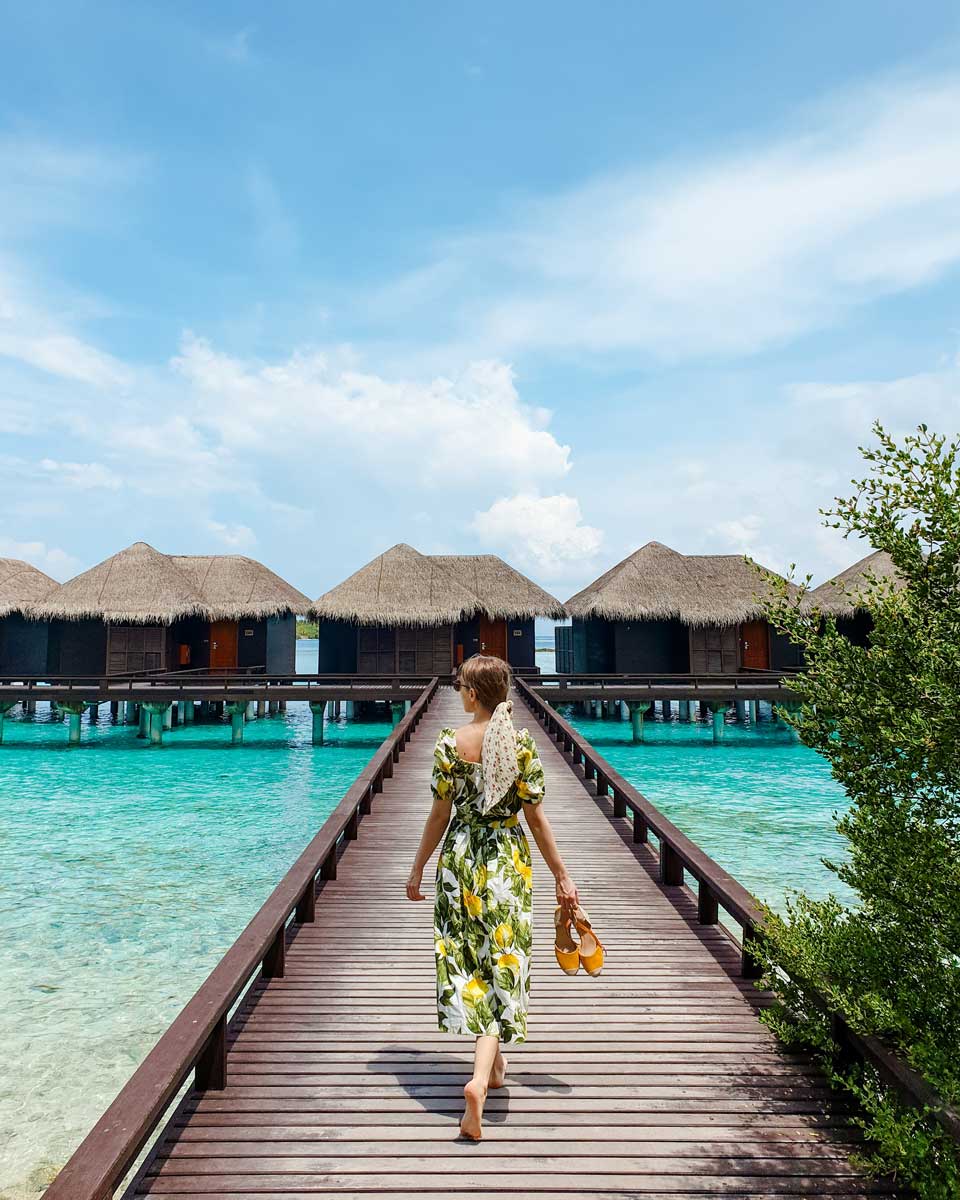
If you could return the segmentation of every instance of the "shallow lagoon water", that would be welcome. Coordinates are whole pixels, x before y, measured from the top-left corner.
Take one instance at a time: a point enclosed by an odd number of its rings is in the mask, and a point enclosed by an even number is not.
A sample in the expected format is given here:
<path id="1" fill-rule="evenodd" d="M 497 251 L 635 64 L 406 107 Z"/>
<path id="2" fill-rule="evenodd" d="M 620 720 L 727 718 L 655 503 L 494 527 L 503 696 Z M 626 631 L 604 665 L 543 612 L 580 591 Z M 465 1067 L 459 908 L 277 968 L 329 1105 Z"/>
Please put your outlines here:
<path id="1" fill-rule="evenodd" d="M 634 745 L 630 721 L 597 718 L 565 709 L 565 715 L 615 768 L 677 826 L 749 890 L 776 909 L 783 910 L 786 891 L 800 888 L 817 897 L 833 892 L 846 898 L 849 894 L 820 860 L 825 857 L 835 861 L 842 858 L 844 843 L 835 830 L 833 814 L 846 808 L 846 798 L 822 756 L 795 741 L 787 727 L 768 718 L 766 704 L 757 725 L 727 720 L 723 741 L 714 745 L 711 721 L 645 720 L 644 744 Z"/>

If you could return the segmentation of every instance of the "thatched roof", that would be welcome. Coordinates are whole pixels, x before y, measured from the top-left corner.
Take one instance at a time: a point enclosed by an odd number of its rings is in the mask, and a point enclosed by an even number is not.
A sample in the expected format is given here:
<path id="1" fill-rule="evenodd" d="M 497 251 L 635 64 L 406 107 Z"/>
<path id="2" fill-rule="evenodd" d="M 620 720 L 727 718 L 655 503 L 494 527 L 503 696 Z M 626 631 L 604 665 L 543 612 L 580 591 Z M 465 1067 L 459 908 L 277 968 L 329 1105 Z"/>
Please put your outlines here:
<path id="1" fill-rule="evenodd" d="M 145 542 L 137 542 L 63 584 L 32 609 L 33 614 L 43 618 L 72 620 L 99 619 L 113 623 L 136 624 L 169 624 L 182 617 L 205 614 L 203 603 L 193 584 L 168 555 L 159 552 Z"/>
<path id="2" fill-rule="evenodd" d="M 400 543 L 377 557 L 334 588 L 321 595 L 311 607 L 311 615 L 319 619 L 333 619 L 373 625 L 437 625 L 454 623 L 477 611 L 481 605 L 476 595 L 463 585 L 452 572 L 436 560 L 423 555 L 408 545 Z"/>
<path id="3" fill-rule="evenodd" d="M 0 618 L 14 612 L 27 613 L 31 605 L 41 600 L 58 586 L 57 582 L 37 568 L 26 562 L 18 559 L 0 557 Z"/>
<path id="4" fill-rule="evenodd" d="M 288 612 L 305 612 L 309 607 L 309 599 L 259 563 L 239 555 L 175 556 L 163 554 L 144 542 L 138 542 L 57 588 L 31 607 L 31 614 L 45 619 L 100 619 L 112 623 L 135 624 L 170 624 L 183 617 L 197 616 L 206 620 L 256 619 Z"/>
<path id="5" fill-rule="evenodd" d="M 753 566 L 740 555 L 683 555 L 660 543 L 650 542 L 636 551 L 567 601 L 566 606 L 571 615 L 579 618 L 596 617 L 619 621 L 636 620 L 678 619 L 691 626 L 736 624 L 764 616 L 764 599 L 770 596 L 770 589 Z"/>
<path id="6" fill-rule="evenodd" d="M 479 555 L 436 555 L 430 557 L 450 570 L 462 584 L 470 589 L 480 600 L 482 610 L 492 619 L 518 619 L 540 617 L 563 619 L 567 614 L 561 602 L 496 555 L 483 554 Z"/>
<path id="7" fill-rule="evenodd" d="M 311 603 L 308 597 L 258 561 L 239 555 L 170 555 L 173 562 L 189 580 L 199 595 L 210 620 L 225 620 L 258 619 L 293 613 L 298 614 L 307 613 Z"/>
<path id="8" fill-rule="evenodd" d="M 875 551 L 852 565 L 838 575 L 815 588 L 809 594 L 810 603 L 826 613 L 836 616 L 852 616 L 859 609 L 864 609 L 863 594 L 870 591 L 870 577 L 891 582 L 896 586 L 902 586 L 891 558 L 886 551 Z"/>
<path id="9" fill-rule="evenodd" d="M 561 603 L 494 555 L 462 556 L 425 556 L 402 542 L 391 548 L 319 598 L 312 607 L 310 614 L 320 619 L 332 619 L 379 625 L 437 625 L 453 623 L 483 612 L 493 619 L 564 615 Z"/>

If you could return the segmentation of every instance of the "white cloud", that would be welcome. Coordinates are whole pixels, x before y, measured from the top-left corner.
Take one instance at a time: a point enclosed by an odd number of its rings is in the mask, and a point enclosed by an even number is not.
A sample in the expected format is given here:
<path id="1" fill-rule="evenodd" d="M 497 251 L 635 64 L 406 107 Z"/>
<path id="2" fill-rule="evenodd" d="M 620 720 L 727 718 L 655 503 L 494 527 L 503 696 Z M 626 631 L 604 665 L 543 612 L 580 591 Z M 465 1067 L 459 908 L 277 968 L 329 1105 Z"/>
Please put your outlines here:
<path id="1" fill-rule="evenodd" d="M 249 550 L 257 541 L 256 535 L 251 528 L 243 524 L 226 524 L 209 518 L 205 523 L 205 528 L 209 531 L 222 543 L 234 551 Z"/>
<path id="2" fill-rule="evenodd" d="M 0 536 L 0 556 L 19 559 L 30 563 L 61 582 L 76 573 L 80 566 L 80 561 L 72 555 L 60 548 L 51 546 L 42 541 L 21 542 L 7 537 Z"/>
<path id="3" fill-rule="evenodd" d="M 317 446 L 353 455 L 366 466 L 375 465 L 381 477 L 426 486 L 449 485 L 452 480 L 493 489 L 514 482 L 562 476 L 570 467 L 570 447 L 560 444 L 546 428 L 550 413 L 521 403 L 510 367 L 498 361 L 473 362 L 455 379 L 439 377 L 429 382 L 389 378 L 331 364 L 326 354 L 304 351 L 274 365 L 245 361 L 217 352 L 207 341 L 188 335 L 172 366 L 194 389 L 193 419 L 239 454 L 255 448 L 260 455 L 315 456 Z"/>
<path id="4" fill-rule="evenodd" d="M 504 551 L 508 559 L 551 578 L 565 577 L 586 570 L 600 549 L 603 539 L 600 530 L 584 523 L 578 499 L 566 494 L 543 496 L 527 491 L 498 499 L 487 510 L 474 515 L 471 526 L 484 545 Z"/>
<path id="5" fill-rule="evenodd" d="M 118 490 L 123 484 L 122 479 L 114 471 L 100 463 L 93 462 L 89 463 L 68 462 L 45 458 L 40 463 L 43 470 L 57 476 L 58 482 L 69 487 L 74 487 L 82 490 L 99 489 Z"/>
<path id="6" fill-rule="evenodd" d="M 953 360 L 936 370 L 893 379 L 837 383 L 811 381 L 788 386 L 771 398 L 776 422 L 735 419 L 726 434 L 710 426 L 702 435 L 694 422 L 686 432 L 682 455 L 665 454 L 660 446 L 608 447 L 596 474 L 579 469 L 581 491 L 591 496 L 593 517 L 602 525 L 613 551 L 605 558 L 611 563 L 650 539 L 660 540 L 686 553 L 748 553 L 773 569 L 786 572 L 794 562 L 801 577 L 810 571 L 819 582 L 867 553 L 867 549 L 822 526 L 819 510 L 833 506 L 834 497 L 852 495 L 851 481 L 870 473 L 856 447 L 873 443 L 871 424 L 878 419 L 898 440 L 922 422 L 950 437 L 960 436 L 960 362 Z M 613 490 L 608 486 L 611 478 L 627 483 Z M 642 489 L 628 485 L 631 478 L 644 480 Z"/>
<path id="7" fill-rule="evenodd" d="M 801 113 L 794 127 L 766 140 L 597 178 L 575 190 L 524 205 L 502 228 L 442 244 L 434 267 L 418 268 L 415 279 L 437 309 L 450 308 L 452 296 L 477 345 L 499 355 L 540 348 L 561 352 L 643 351 L 670 359 L 695 355 L 748 353 L 839 321 L 851 307 L 934 280 L 960 262 L 960 165 L 955 131 L 960 127 L 960 81 L 954 77 L 922 81 L 897 76 Z"/>

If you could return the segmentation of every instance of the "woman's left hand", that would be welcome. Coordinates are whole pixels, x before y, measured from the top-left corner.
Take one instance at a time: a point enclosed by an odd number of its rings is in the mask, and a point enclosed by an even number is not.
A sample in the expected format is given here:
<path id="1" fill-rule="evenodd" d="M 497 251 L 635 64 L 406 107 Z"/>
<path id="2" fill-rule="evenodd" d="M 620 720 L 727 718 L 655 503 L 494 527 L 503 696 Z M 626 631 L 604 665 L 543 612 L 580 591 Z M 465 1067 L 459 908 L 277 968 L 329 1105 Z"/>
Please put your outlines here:
<path id="1" fill-rule="evenodd" d="M 572 918 L 579 904 L 579 899 L 576 886 L 568 875 L 564 874 L 556 878 L 556 895 L 557 901 L 566 916 Z"/>

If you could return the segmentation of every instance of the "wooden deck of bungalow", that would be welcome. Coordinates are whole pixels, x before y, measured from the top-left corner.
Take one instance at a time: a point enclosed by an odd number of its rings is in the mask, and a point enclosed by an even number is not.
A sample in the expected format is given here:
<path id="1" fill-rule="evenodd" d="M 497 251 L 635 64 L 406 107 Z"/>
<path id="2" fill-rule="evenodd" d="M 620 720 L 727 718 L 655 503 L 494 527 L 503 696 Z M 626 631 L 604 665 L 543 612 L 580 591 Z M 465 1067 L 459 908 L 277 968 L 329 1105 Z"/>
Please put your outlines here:
<path id="1" fill-rule="evenodd" d="M 226 1055 L 213 1027 L 217 1001 L 185 1010 L 171 1046 L 158 1048 L 48 1191 L 49 1200 L 103 1200 L 147 1136 L 150 1105 L 158 1113 L 195 1060 L 204 1091 L 189 1090 L 124 1196 L 277 1200 L 306 1193 L 386 1200 L 418 1194 L 441 1197 L 542 1195 L 691 1197 L 866 1196 L 890 1189 L 868 1182 L 849 1160 L 856 1141 L 843 1106 L 804 1056 L 785 1052 L 757 1018 L 767 998 L 743 975 L 740 947 L 717 920 L 717 899 L 736 905 L 735 883 L 716 868 L 698 896 L 683 886 L 684 873 L 711 861 L 649 811 L 623 821 L 625 794 L 614 778 L 572 754 L 563 727 L 537 728 L 536 695 L 520 685 L 514 720 L 534 730 L 544 761 L 550 818 L 583 900 L 609 952 L 602 977 L 564 977 L 553 958 L 553 882 L 534 848 L 534 958 L 529 1041 L 510 1049 L 506 1087 L 489 1093 L 483 1142 L 474 1145 L 457 1138 L 463 1085 L 470 1075 L 473 1042 L 437 1032 L 431 903 L 409 904 L 403 886 L 430 801 L 427 780 L 438 729 L 463 721 L 459 699 L 448 687 L 439 687 L 378 794 L 366 793 L 333 868 L 328 857 L 313 901 L 313 874 L 297 876 L 283 901 L 296 916 L 264 953 L 264 969 L 225 1028 Z M 663 868 L 648 838 L 659 829 L 667 861 Z M 191 1020 L 206 1040 L 198 1061 Z M 178 1076 L 161 1059 L 183 1055 Z M 264 931 L 246 932 L 248 954 Z"/>

